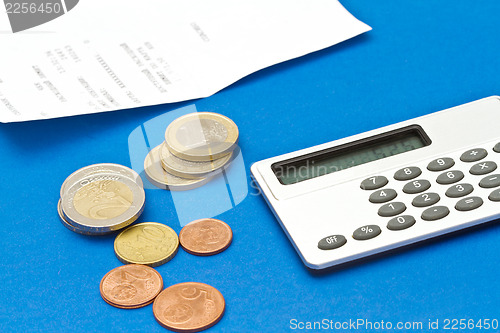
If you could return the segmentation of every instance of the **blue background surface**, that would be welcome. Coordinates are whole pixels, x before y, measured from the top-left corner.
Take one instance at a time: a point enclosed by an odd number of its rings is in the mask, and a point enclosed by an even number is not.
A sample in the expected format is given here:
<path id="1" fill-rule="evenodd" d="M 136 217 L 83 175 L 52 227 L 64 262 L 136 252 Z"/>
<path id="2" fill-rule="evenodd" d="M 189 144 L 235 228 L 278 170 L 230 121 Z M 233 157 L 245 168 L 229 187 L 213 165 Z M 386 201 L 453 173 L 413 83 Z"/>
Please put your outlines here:
<path id="1" fill-rule="evenodd" d="M 373 129 L 500 93 L 500 2 L 495 0 L 468 1 L 342 0 L 345 7 L 374 30 L 325 50 L 260 71 L 208 98 L 194 101 L 198 110 L 222 113 L 233 119 L 238 126 L 248 182 L 250 165 L 259 160 Z M 429 320 L 439 320 L 441 328 L 445 319 L 500 319 L 500 289 L 498 285 L 500 242 L 500 226 L 496 223 L 358 263 L 321 275 L 311 273 L 303 265 L 262 198 L 251 186 L 247 196 L 240 204 L 217 216 L 232 226 L 235 240 L 227 251 L 213 257 L 195 257 L 181 250 L 173 260 L 158 268 L 166 286 L 184 281 L 201 281 L 221 290 L 227 304 L 225 316 L 211 332 L 292 332 L 290 321 L 352 320 L 422 322 L 426 328 Z M 127 138 L 136 127 L 161 114 L 193 103 L 187 102 L 146 108 L 44 121 L 0 125 L 1 222 L 0 227 L 0 331 L 81 332 L 165 332 L 156 322 L 150 306 L 135 310 L 116 309 L 104 303 L 99 294 L 99 282 L 106 272 L 120 265 L 113 252 L 113 236 L 88 238 L 68 231 L 59 222 L 56 207 L 62 182 L 74 170 L 93 163 L 110 162 L 131 166 Z M 146 210 L 138 221 L 164 222 L 179 232 L 180 228 L 170 192 L 148 189 Z"/>

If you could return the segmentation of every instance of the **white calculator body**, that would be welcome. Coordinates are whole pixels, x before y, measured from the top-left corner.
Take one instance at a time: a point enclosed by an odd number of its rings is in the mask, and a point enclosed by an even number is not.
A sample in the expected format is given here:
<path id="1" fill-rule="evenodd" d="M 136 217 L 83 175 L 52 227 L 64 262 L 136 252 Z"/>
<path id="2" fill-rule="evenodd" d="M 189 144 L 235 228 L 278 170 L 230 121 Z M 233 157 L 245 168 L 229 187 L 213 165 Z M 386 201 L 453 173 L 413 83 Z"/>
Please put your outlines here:
<path id="1" fill-rule="evenodd" d="M 494 96 L 364 133 L 257 162 L 250 169 L 270 207 L 305 264 L 312 269 L 322 269 L 493 220 L 500 217 L 500 120 L 500 97 Z"/>

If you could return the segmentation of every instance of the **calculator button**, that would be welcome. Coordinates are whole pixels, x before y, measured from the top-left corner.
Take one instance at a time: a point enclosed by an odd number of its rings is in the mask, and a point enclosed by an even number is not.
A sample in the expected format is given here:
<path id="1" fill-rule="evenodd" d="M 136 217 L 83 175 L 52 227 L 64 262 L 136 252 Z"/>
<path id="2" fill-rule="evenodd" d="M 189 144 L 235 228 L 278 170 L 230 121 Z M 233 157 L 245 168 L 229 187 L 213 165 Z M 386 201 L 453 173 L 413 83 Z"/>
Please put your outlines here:
<path id="1" fill-rule="evenodd" d="M 475 209 L 479 207 L 483 204 L 483 200 L 479 197 L 470 197 L 459 200 L 455 206 L 456 209 L 460 211 L 467 211 Z"/>
<path id="2" fill-rule="evenodd" d="M 451 168 L 455 163 L 453 159 L 451 158 L 446 157 L 444 158 L 440 158 L 432 161 L 428 164 L 427 169 L 430 171 L 442 171 Z"/>
<path id="3" fill-rule="evenodd" d="M 449 213 L 449 209 L 445 206 L 435 206 L 430 208 L 429 208 L 424 211 L 423 212 L 421 216 L 422 219 L 428 221 L 432 221 L 440 219 L 446 217 Z"/>
<path id="4" fill-rule="evenodd" d="M 357 240 L 367 240 L 373 238 L 377 236 L 381 233 L 381 230 L 379 226 L 375 225 L 367 225 L 356 229 L 353 233 L 353 238 Z"/>
<path id="5" fill-rule="evenodd" d="M 386 204 L 380 207 L 378 211 L 378 214 L 383 217 L 389 217 L 401 214 L 403 212 L 406 210 L 406 206 L 401 202 L 391 202 L 393 203 Z"/>
<path id="6" fill-rule="evenodd" d="M 488 198 L 489 198 L 489 200 L 498 202 L 499 200 L 500 202 L 500 189 L 497 189 L 490 193 L 490 194 Z"/>
<path id="7" fill-rule="evenodd" d="M 436 180 L 439 184 L 447 185 L 450 184 L 457 182 L 463 179 L 464 178 L 464 174 L 460 171 L 456 170 L 452 171 L 445 172 L 439 175 Z"/>
<path id="8" fill-rule="evenodd" d="M 388 179 L 386 177 L 382 176 L 374 176 L 363 180 L 360 187 L 364 190 L 372 190 L 380 188 L 384 186 L 388 183 Z"/>
<path id="9" fill-rule="evenodd" d="M 495 174 L 483 178 L 479 183 L 480 187 L 485 188 L 491 188 L 495 187 L 500 186 L 500 174 Z"/>
<path id="10" fill-rule="evenodd" d="M 397 192 L 395 190 L 391 189 L 382 189 L 371 194 L 369 198 L 369 201 L 373 203 L 382 203 L 387 202 L 392 200 L 397 196 Z"/>
<path id="11" fill-rule="evenodd" d="M 430 206 L 435 204 L 440 200 L 440 196 L 436 193 L 428 192 L 430 193 L 424 193 L 414 198 L 412 202 L 413 206 L 418 207 L 425 207 Z"/>
<path id="12" fill-rule="evenodd" d="M 341 235 L 331 235 L 333 236 L 329 236 L 322 239 L 318 242 L 318 248 L 322 250 L 330 250 L 338 248 L 344 245 L 347 241 L 345 237 Z"/>
<path id="13" fill-rule="evenodd" d="M 493 152 L 500 153 L 500 142 L 496 144 L 493 149 L 495 151 Z"/>
<path id="14" fill-rule="evenodd" d="M 449 197 L 452 198 L 456 198 L 464 196 L 470 194 L 473 190 L 473 186 L 467 183 L 463 183 L 461 184 L 454 185 L 449 188 L 448 189 L 445 194 Z"/>
<path id="15" fill-rule="evenodd" d="M 460 160 L 464 162 L 473 162 L 478 161 L 486 157 L 488 153 L 485 149 L 479 148 L 474 148 L 476 149 L 472 149 L 465 152 L 461 155 Z"/>
<path id="16" fill-rule="evenodd" d="M 409 215 L 404 215 L 393 218 L 389 221 L 387 225 L 387 228 L 394 231 L 403 230 L 408 228 L 412 226 L 416 223 L 416 221 L 414 217 Z"/>
<path id="17" fill-rule="evenodd" d="M 497 169 L 497 165 L 495 162 L 489 161 L 484 161 L 486 162 L 481 162 L 476 164 L 471 167 L 470 172 L 471 174 L 476 175 L 483 175 L 492 172 Z"/>
<path id="18" fill-rule="evenodd" d="M 404 181 L 413 179 L 419 176 L 422 172 L 420 168 L 416 167 L 412 166 L 414 167 L 407 167 L 399 170 L 394 174 L 394 178 L 397 180 Z"/>
<path id="19" fill-rule="evenodd" d="M 403 188 L 403 192 L 409 194 L 414 194 L 419 193 L 425 191 L 431 187 L 431 183 L 427 180 L 416 180 L 406 184 Z"/>

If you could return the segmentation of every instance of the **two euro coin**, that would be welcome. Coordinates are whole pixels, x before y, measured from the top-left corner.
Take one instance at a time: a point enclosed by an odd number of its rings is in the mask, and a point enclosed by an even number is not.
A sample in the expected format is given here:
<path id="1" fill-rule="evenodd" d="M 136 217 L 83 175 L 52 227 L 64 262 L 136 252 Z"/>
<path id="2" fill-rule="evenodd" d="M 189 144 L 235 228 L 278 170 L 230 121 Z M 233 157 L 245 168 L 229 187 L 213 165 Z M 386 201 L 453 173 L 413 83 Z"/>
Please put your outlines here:
<path id="1" fill-rule="evenodd" d="M 61 198 L 58 205 L 58 212 L 64 226 L 70 230 L 84 235 L 101 235 L 110 233 L 123 228 L 134 222 L 142 213 L 145 203 L 145 194 L 142 181 L 136 172 L 122 165 L 107 163 L 102 163 L 89 166 L 79 169 L 66 178 L 61 188 Z"/>

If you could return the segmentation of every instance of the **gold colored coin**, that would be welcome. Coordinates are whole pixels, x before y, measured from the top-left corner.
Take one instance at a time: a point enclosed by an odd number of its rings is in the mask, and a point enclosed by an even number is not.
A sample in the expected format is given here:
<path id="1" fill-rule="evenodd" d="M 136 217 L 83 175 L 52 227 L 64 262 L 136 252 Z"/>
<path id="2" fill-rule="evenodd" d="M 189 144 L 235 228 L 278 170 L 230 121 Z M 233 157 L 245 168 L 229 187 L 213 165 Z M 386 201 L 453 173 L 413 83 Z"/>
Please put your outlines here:
<path id="1" fill-rule="evenodd" d="M 193 113 L 182 116 L 173 121 L 167 128 L 165 134 L 165 142 L 170 152 L 181 159 L 192 161 L 209 161 L 218 159 L 229 153 L 235 149 L 237 145 L 239 134 L 238 128 L 234 122 L 229 118 L 216 113 L 206 112 L 200 112 L 198 113 Z"/>
<path id="2" fill-rule="evenodd" d="M 111 219 L 121 215 L 129 209 L 133 201 L 133 194 L 127 185 L 118 181 L 110 180 L 100 180 L 88 184 L 79 189 L 73 198 L 74 206 L 77 212 L 88 218 L 99 220 Z"/>
<path id="3" fill-rule="evenodd" d="M 162 189 L 166 189 L 172 191 L 179 191 L 188 190 L 200 187 L 210 181 L 213 177 L 205 177 L 194 179 L 187 179 L 175 176 L 164 170 L 162 166 L 160 153 L 161 145 L 152 149 L 146 157 L 144 163 L 145 174 L 150 182 L 155 186 Z"/>
<path id="4" fill-rule="evenodd" d="M 146 222 L 131 226 L 120 233 L 116 238 L 114 244 L 115 254 L 120 261 L 126 264 L 141 264 L 153 267 L 159 266 L 167 262 L 173 258 L 177 252 L 179 243 L 178 237 L 175 231 L 164 224 L 152 222 Z"/>

